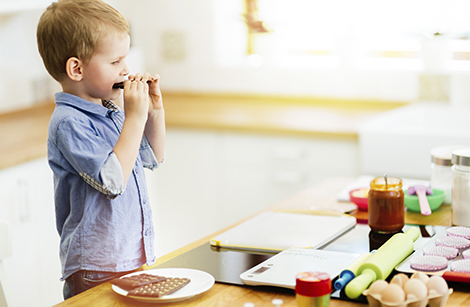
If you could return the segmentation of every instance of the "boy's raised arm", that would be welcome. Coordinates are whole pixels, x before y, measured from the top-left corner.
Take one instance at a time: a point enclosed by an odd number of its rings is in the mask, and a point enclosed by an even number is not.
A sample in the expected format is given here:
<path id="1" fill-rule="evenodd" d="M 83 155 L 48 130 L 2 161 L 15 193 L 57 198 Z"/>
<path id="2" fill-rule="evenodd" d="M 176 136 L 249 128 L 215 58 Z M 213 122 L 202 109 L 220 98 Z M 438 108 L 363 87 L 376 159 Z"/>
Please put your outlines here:
<path id="1" fill-rule="evenodd" d="M 149 104 L 148 85 L 142 81 L 134 81 L 132 82 L 126 82 L 124 90 L 124 106 L 125 118 L 120 136 L 113 150 L 117 157 L 121 165 L 124 181 L 124 185 L 126 185 L 128 179 L 131 174 L 135 164 L 148 115 Z"/>
<path id="2" fill-rule="evenodd" d="M 150 97 L 148 113 L 148 117 L 145 128 L 145 135 L 151 146 L 157 159 L 158 163 L 162 163 L 164 156 L 164 150 L 166 133 L 165 122 L 165 114 L 163 106 L 162 97 L 161 91 L 159 85 L 160 77 L 159 75 L 155 75 L 147 79 L 151 81 L 149 84 L 149 97 Z"/>

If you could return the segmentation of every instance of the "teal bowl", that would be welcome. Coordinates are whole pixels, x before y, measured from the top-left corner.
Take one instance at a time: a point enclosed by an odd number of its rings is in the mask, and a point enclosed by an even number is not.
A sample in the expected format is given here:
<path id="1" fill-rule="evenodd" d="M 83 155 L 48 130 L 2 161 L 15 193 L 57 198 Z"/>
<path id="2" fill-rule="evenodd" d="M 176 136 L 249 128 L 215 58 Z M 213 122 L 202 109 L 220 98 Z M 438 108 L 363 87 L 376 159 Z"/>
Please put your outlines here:
<path id="1" fill-rule="evenodd" d="M 434 211 L 438 209 L 442 204 L 444 200 L 446 193 L 445 191 L 437 189 L 432 189 L 433 191 L 433 195 L 427 195 L 427 199 L 429 203 L 431 211 Z M 408 194 L 408 190 L 406 190 L 404 198 L 405 206 L 406 207 L 411 211 L 416 212 L 421 212 L 420 209 L 418 197 L 417 195 L 410 195 Z"/>

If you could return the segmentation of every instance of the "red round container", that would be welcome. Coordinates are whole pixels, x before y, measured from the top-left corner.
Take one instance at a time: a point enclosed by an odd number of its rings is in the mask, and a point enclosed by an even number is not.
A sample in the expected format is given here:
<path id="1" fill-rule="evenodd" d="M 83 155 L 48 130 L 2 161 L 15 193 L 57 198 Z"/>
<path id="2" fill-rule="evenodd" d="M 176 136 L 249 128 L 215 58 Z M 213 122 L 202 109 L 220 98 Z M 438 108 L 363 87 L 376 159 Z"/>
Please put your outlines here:
<path id="1" fill-rule="evenodd" d="M 357 189 L 352 190 L 349 192 L 350 200 L 350 201 L 354 203 L 358 206 L 358 210 L 363 211 L 367 211 L 368 209 L 368 196 L 369 188 L 359 188 Z"/>
<path id="2" fill-rule="evenodd" d="M 325 295 L 330 294 L 332 289 L 330 276 L 326 273 L 320 272 L 303 272 L 296 275 L 296 282 L 295 293 L 301 295 L 311 297 L 319 297 Z"/>

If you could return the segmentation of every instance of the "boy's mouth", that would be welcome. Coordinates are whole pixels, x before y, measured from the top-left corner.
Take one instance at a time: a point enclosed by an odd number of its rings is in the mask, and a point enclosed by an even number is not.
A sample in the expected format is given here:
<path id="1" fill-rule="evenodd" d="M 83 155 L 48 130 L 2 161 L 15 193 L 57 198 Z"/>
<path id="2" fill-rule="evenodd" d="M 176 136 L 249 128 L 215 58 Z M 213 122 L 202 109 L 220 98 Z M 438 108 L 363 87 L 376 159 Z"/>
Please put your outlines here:
<path id="1" fill-rule="evenodd" d="M 111 88 L 116 89 L 123 89 L 124 87 L 124 85 L 127 80 L 126 80 L 113 84 L 113 87 Z"/>

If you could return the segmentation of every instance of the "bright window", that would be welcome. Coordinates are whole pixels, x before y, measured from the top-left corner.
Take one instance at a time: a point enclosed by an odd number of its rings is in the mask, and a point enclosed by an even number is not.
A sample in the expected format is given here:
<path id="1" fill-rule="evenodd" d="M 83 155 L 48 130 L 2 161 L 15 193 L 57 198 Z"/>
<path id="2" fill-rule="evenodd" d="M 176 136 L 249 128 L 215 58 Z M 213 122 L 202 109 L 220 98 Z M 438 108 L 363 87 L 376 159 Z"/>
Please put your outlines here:
<path id="1" fill-rule="evenodd" d="M 244 48 L 245 55 L 258 54 L 275 66 L 314 66 L 335 68 L 348 67 L 363 69 L 408 69 L 419 70 L 424 68 L 424 59 L 435 57 L 451 60 L 451 64 L 454 69 L 465 67 L 470 61 L 470 44 L 468 38 L 470 31 L 470 1 L 466 0 L 353 0 L 237 0 L 243 3 L 233 6 L 242 10 L 241 17 L 236 22 L 245 21 L 246 41 Z M 241 27 L 231 27 L 240 31 Z"/>

